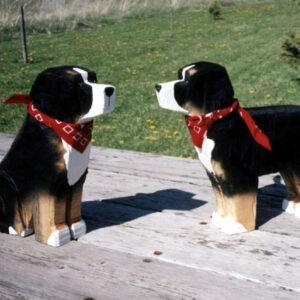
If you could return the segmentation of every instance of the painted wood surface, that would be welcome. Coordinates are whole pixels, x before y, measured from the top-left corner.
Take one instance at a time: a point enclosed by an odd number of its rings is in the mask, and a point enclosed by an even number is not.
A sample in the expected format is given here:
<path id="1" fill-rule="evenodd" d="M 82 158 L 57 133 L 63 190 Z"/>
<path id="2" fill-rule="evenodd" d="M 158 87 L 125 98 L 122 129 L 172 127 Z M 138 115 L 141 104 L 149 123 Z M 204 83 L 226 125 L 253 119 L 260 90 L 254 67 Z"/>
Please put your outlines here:
<path id="1" fill-rule="evenodd" d="M 0 299 L 85 299 L 89 297 L 97 299 L 223 299 L 227 297 L 231 299 L 300 299 L 300 219 L 283 212 L 280 207 L 286 192 L 279 175 L 273 174 L 260 178 L 260 187 L 258 197 L 258 230 L 250 233 L 227 236 L 211 225 L 211 218 L 215 205 L 214 196 L 208 179 L 199 161 L 96 147 L 92 147 L 89 171 L 83 194 L 82 213 L 88 227 L 88 233 L 76 242 L 72 242 L 60 248 L 53 248 L 36 242 L 32 236 L 24 239 L 0 233 Z M 0 157 L 5 154 L 13 140 L 13 136 L 1 134 L 0 139 Z"/>

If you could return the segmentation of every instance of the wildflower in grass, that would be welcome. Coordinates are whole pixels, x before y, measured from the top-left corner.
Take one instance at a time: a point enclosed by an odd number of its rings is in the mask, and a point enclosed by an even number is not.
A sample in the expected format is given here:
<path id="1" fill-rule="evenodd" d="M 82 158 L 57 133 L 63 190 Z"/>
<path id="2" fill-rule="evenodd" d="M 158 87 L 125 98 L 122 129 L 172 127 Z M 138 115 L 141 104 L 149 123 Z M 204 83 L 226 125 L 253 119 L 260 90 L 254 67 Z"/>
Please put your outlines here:
<path id="1" fill-rule="evenodd" d="M 191 156 L 186 157 L 189 159 L 193 159 L 193 157 Z"/>
<path id="2" fill-rule="evenodd" d="M 152 132 L 155 134 L 159 134 L 159 131 L 155 130 L 157 131 Z"/>
<path id="3" fill-rule="evenodd" d="M 179 133 L 178 131 L 174 131 L 173 133 L 175 136 L 180 134 Z"/>
<path id="4" fill-rule="evenodd" d="M 290 94 L 294 93 L 290 90 L 287 90 L 288 95 L 289 94 Z"/>
<path id="5" fill-rule="evenodd" d="M 116 126 L 111 126 L 112 131 L 113 130 L 116 129 Z"/>
<path id="6" fill-rule="evenodd" d="M 250 94 L 254 94 L 256 92 L 252 89 L 250 90 L 249 91 Z"/>
<path id="7" fill-rule="evenodd" d="M 168 135 L 167 138 L 170 139 L 173 137 L 170 135 Z"/>
<path id="8" fill-rule="evenodd" d="M 156 137 L 152 137 L 151 139 L 152 141 L 156 141 L 158 139 Z"/>
<path id="9" fill-rule="evenodd" d="M 157 93 L 152 93 L 152 96 L 155 96 L 156 94 Z"/>
<path id="10" fill-rule="evenodd" d="M 266 97 L 268 99 L 272 96 L 269 94 L 267 94 Z"/>
<path id="11" fill-rule="evenodd" d="M 93 144 L 95 141 L 95 139 L 93 137 L 91 141 L 92 141 Z"/>
<path id="12" fill-rule="evenodd" d="M 183 158 L 183 155 L 180 155 L 177 157 L 182 158 Z"/>
<path id="13" fill-rule="evenodd" d="M 108 125 L 107 124 L 106 129 L 110 129 L 111 127 L 112 126 Z"/>
<path id="14" fill-rule="evenodd" d="M 151 124 L 150 129 L 154 130 L 156 127 L 157 126 L 152 125 Z"/>
<path id="15" fill-rule="evenodd" d="M 182 119 L 178 119 L 178 122 L 182 122 L 183 120 Z"/>
<path id="16" fill-rule="evenodd" d="M 170 131 L 169 130 L 165 130 L 165 132 L 167 135 Z"/>
<path id="17" fill-rule="evenodd" d="M 124 144 L 124 140 L 120 140 L 119 143 L 120 145 Z"/>
<path id="18" fill-rule="evenodd" d="M 277 100 L 280 102 L 284 101 L 283 100 L 282 96 L 281 98 L 280 96 Z"/>
<path id="19" fill-rule="evenodd" d="M 151 138 L 148 136 L 144 138 L 147 140 L 149 140 Z"/>
<path id="20" fill-rule="evenodd" d="M 153 124 L 155 122 L 153 120 L 149 119 L 147 119 L 146 122 L 150 124 Z"/>

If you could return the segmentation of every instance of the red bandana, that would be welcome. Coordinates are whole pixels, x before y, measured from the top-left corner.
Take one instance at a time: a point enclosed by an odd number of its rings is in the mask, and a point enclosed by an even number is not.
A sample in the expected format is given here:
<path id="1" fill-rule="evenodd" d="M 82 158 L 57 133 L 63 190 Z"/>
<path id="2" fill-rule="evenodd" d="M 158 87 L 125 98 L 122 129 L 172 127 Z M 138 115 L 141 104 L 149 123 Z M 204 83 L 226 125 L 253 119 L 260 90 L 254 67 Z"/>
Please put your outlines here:
<path id="1" fill-rule="evenodd" d="M 63 122 L 52 118 L 44 114 L 34 107 L 30 95 L 14 94 L 13 96 L 2 102 L 5 104 L 28 104 L 28 113 L 37 120 L 47 126 L 53 129 L 63 140 L 74 148 L 82 154 L 86 148 L 91 140 L 92 135 L 93 121 L 87 123 L 81 124 L 76 124 Z"/>
<path id="2" fill-rule="evenodd" d="M 236 109 L 246 124 L 252 136 L 257 143 L 271 151 L 271 146 L 268 137 L 260 130 L 251 116 L 247 111 L 239 106 L 238 100 L 236 100 L 230 107 L 214 111 L 210 113 L 198 116 L 186 116 L 186 122 L 190 132 L 194 145 L 200 148 L 202 148 L 203 139 L 205 134 L 208 129 L 212 124 L 214 122 L 226 116 Z"/>

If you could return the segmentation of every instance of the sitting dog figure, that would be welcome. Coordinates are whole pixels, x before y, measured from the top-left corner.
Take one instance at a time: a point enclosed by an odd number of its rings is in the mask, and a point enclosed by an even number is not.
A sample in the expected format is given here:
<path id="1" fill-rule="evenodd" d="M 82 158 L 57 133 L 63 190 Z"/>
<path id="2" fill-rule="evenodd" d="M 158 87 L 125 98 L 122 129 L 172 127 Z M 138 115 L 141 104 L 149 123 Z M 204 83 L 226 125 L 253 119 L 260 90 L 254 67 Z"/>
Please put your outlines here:
<path id="1" fill-rule="evenodd" d="M 83 185 L 86 177 L 91 144 L 91 137 L 94 117 L 110 112 L 114 109 L 116 95 L 115 88 L 110 85 L 98 84 L 95 73 L 85 68 L 69 66 L 48 68 L 37 76 L 29 95 L 16 94 L 3 103 L 19 103 L 28 104 L 28 113 L 21 129 L 17 135 L 9 151 L 4 158 L 0 165 L 0 224 L 3 231 L 24 237 L 34 232 L 36 240 L 54 246 L 60 246 L 73 239 L 77 239 L 86 232 L 86 226 L 81 217 L 81 205 Z"/>
<path id="2" fill-rule="evenodd" d="M 156 85 L 157 98 L 160 106 L 164 108 L 184 113 L 189 130 L 200 160 L 205 168 L 211 182 L 217 202 L 217 209 L 213 214 L 212 222 L 226 233 L 231 234 L 255 230 L 256 226 L 256 204 L 258 176 L 279 171 L 284 179 L 287 189 L 287 199 L 283 201 L 283 209 L 293 213 L 300 218 L 300 110 L 300 106 L 274 106 L 250 108 L 246 110 L 240 107 L 237 99 L 234 99 L 234 91 L 225 68 L 217 64 L 206 62 L 198 62 L 179 69 L 178 74 L 178 80 Z"/>

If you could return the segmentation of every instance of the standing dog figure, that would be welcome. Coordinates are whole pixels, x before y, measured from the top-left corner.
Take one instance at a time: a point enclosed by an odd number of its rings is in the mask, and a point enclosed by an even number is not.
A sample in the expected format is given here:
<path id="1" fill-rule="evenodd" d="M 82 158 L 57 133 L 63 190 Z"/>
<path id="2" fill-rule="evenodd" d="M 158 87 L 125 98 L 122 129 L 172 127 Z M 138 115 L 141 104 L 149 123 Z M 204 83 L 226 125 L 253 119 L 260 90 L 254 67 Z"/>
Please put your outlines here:
<path id="1" fill-rule="evenodd" d="M 189 130 L 200 160 L 205 168 L 211 182 L 217 202 L 217 209 L 213 214 L 212 222 L 226 233 L 231 234 L 248 231 L 255 230 L 256 226 L 256 205 L 258 176 L 279 171 L 284 179 L 287 189 L 287 198 L 283 202 L 283 209 L 300 217 L 300 110 L 300 106 L 272 106 L 243 109 L 239 105 L 238 100 L 234 98 L 234 91 L 225 68 L 217 64 L 206 62 L 198 62 L 179 69 L 178 74 L 178 80 L 156 85 L 157 98 L 160 106 L 164 108 L 184 113 Z"/>
<path id="2" fill-rule="evenodd" d="M 54 246 L 59 246 L 68 242 L 71 238 L 76 239 L 86 233 L 86 226 L 81 217 L 82 188 L 86 177 L 91 144 L 91 136 L 93 124 L 93 118 L 99 115 L 111 112 L 114 108 L 116 95 L 115 88 L 110 85 L 98 84 L 95 73 L 85 68 L 69 66 L 62 66 L 48 69 L 39 74 L 32 87 L 30 95 L 14 95 L 3 103 L 19 103 L 28 104 L 28 113 L 23 125 L 7 154 L 0 165 L 0 226 L 2 230 L 23 237 L 35 232 L 35 240 Z"/>

